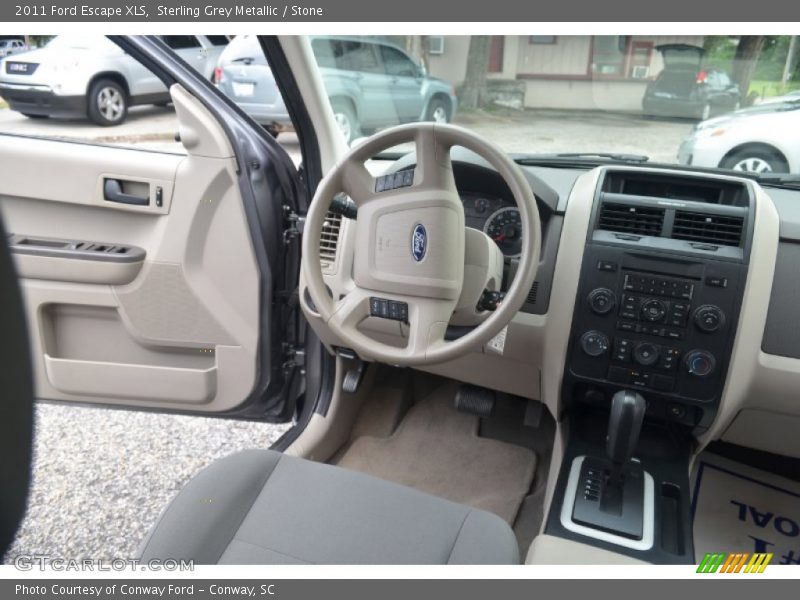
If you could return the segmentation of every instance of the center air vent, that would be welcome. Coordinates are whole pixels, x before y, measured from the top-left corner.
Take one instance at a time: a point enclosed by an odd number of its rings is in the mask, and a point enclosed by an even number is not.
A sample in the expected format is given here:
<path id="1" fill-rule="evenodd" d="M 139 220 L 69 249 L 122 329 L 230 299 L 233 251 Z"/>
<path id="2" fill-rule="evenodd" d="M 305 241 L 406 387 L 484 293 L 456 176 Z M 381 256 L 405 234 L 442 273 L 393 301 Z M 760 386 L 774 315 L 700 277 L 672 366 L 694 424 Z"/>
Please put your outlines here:
<path id="1" fill-rule="evenodd" d="M 663 225 L 665 210 L 660 208 L 609 202 L 605 202 L 601 205 L 598 229 L 609 231 L 648 236 L 659 236 Z"/>
<path id="2" fill-rule="evenodd" d="M 320 241 L 320 259 L 323 272 L 329 272 L 335 270 L 335 266 L 336 254 L 342 219 L 341 215 L 328 212 L 322 227 Z"/>
<path id="3" fill-rule="evenodd" d="M 726 216 L 714 214 L 683 211 L 676 211 L 672 235 L 674 239 L 729 246 L 739 246 L 743 229 L 744 217 L 736 216 Z"/>

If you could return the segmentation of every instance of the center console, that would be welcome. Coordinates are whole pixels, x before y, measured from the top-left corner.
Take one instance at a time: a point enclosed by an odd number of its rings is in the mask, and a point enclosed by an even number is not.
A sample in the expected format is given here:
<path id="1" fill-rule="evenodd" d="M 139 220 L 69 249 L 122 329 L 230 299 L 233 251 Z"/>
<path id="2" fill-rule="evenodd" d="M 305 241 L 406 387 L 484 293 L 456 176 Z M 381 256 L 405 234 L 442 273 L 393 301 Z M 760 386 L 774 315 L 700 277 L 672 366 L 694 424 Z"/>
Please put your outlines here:
<path id="1" fill-rule="evenodd" d="M 601 173 L 594 200 L 574 311 L 562 391 L 572 425 L 546 533 L 577 540 L 657 563 L 693 561 L 688 472 L 693 437 L 709 427 L 716 415 L 728 371 L 746 278 L 753 227 L 753 194 L 749 183 L 719 176 L 643 169 L 607 168 Z"/>
<path id="2" fill-rule="evenodd" d="M 594 207 L 593 225 L 586 245 L 572 329 L 565 382 L 566 402 L 604 403 L 620 388 L 633 388 L 646 396 L 648 416 L 663 417 L 702 430 L 713 421 L 725 381 L 743 293 L 752 225 L 750 192 L 747 185 L 722 179 L 643 172 L 608 171 L 601 181 Z"/>

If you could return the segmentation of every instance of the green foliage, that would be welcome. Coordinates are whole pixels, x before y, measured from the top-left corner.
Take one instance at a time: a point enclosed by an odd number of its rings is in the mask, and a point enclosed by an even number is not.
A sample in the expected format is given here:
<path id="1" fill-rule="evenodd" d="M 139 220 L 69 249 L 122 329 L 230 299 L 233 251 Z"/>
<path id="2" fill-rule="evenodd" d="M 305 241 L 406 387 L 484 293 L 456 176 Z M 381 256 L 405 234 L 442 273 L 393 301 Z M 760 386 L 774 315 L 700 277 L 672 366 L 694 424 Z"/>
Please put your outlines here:
<path id="1" fill-rule="evenodd" d="M 790 43 L 790 36 L 766 36 L 764 43 L 757 62 L 753 78 L 755 82 L 750 86 L 752 91 L 755 84 L 759 84 L 759 96 L 766 82 L 780 82 L 788 52 Z M 731 73 L 733 69 L 733 62 L 739 38 L 732 36 L 706 36 L 704 46 L 707 52 L 705 64 L 709 67 L 721 69 Z M 796 57 L 794 67 L 789 81 L 800 82 L 800 61 Z"/>

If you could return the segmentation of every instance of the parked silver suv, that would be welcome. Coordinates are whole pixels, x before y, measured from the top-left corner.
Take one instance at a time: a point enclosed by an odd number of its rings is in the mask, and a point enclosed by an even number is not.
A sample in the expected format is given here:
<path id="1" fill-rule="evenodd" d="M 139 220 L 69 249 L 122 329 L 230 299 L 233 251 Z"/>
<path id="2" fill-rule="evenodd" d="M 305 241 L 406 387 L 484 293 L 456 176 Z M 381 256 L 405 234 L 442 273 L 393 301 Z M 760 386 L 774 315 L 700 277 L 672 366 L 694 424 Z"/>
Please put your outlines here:
<path id="1" fill-rule="evenodd" d="M 338 124 L 348 142 L 361 135 L 366 135 L 380 128 L 407 122 L 426 121 L 449 122 L 455 114 L 457 103 L 452 86 L 444 81 L 428 76 L 424 68 L 399 47 L 383 41 L 348 37 L 320 36 L 310 40 Z M 222 54 L 216 73 L 217 86 L 257 121 L 275 135 L 290 123 L 289 115 L 256 36 L 236 36 Z"/>
<path id="2" fill-rule="evenodd" d="M 0 62 L 0 94 L 8 103 L 10 108 L 32 118 L 61 117 L 87 117 L 96 124 L 107 127 L 124 122 L 129 106 L 140 104 L 167 104 L 170 100 L 167 88 L 156 76 L 104 36 L 80 35 L 61 35 L 56 37 L 43 48 L 26 53 L 18 58 L 10 57 Z M 207 77 L 211 78 L 219 56 L 228 42 L 228 36 L 166 35 L 161 37 L 181 58 Z"/>

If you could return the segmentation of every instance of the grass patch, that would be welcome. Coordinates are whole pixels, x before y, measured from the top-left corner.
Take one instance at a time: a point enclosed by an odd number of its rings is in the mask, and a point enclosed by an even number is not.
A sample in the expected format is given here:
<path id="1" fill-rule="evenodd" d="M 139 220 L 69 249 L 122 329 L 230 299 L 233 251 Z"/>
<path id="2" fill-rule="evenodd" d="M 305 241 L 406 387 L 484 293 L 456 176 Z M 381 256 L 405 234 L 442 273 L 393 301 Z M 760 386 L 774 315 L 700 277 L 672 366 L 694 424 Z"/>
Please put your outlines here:
<path id="1" fill-rule="evenodd" d="M 763 98 L 767 98 L 782 95 L 792 91 L 800 89 L 800 81 L 789 82 L 785 85 L 778 81 L 754 80 L 750 83 L 749 94 L 755 93 Z"/>

